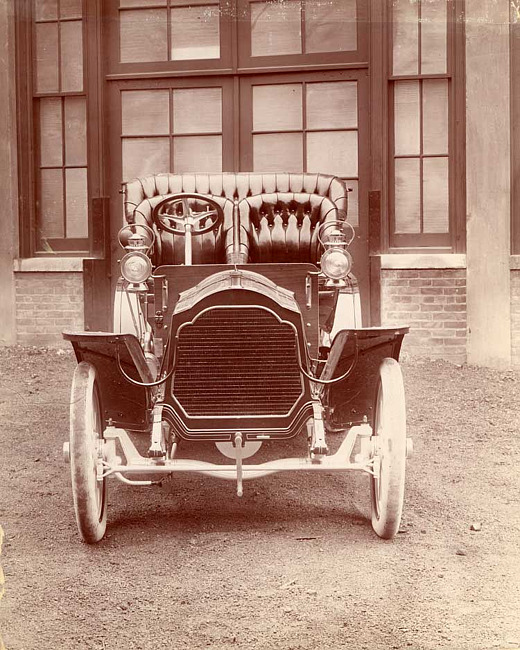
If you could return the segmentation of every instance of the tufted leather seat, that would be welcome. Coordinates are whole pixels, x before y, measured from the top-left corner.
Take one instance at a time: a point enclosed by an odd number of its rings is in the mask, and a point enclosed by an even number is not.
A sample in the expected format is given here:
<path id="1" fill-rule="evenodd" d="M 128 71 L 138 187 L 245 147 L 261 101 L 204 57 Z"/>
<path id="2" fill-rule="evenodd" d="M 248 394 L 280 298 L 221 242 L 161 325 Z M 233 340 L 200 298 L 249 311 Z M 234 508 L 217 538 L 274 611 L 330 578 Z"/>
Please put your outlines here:
<path id="1" fill-rule="evenodd" d="M 239 204 L 240 224 L 244 239 L 248 240 L 249 262 L 307 262 L 316 263 L 318 256 L 317 225 L 325 221 L 338 219 L 338 212 L 336 206 L 329 198 L 315 194 L 276 192 L 278 193 L 256 195 L 242 200 Z"/>
<path id="2" fill-rule="evenodd" d="M 220 204 L 224 211 L 224 221 L 218 232 L 207 233 L 193 238 L 193 263 L 274 262 L 316 262 L 318 256 L 317 225 L 327 220 L 344 219 L 347 211 L 347 188 L 337 177 L 320 174 L 259 173 L 186 174 L 170 174 L 164 173 L 139 178 L 124 184 L 125 216 L 128 223 L 143 223 L 156 229 L 151 219 L 153 208 L 168 195 L 183 193 L 197 193 L 207 195 Z M 154 264 L 179 264 L 184 262 L 184 238 L 161 231 L 154 255 Z M 238 233 L 234 231 L 234 224 L 238 224 Z"/>

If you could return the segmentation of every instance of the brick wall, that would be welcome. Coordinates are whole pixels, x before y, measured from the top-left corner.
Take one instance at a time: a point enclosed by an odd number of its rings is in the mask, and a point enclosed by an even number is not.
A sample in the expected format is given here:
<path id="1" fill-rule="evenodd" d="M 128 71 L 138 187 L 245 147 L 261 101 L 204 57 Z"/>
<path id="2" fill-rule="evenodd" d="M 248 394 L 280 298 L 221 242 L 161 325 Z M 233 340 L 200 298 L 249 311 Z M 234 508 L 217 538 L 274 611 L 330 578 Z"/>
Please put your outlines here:
<path id="1" fill-rule="evenodd" d="M 512 355 L 512 365 L 519 367 L 520 365 L 520 270 L 511 271 L 511 283 L 510 287 L 511 293 L 511 325 Z"/>
<path id="2" fill-rule="evenodd" d="M 381 297 L 382 321 L 383 325 L 402 323 L 410 325 L 410 333 L 404 339 L 403 352 L 412 356 L 422 356 L 447 359 L 457 363 L 464 363 L 466 359 L 466 271 L 462 269 L 420 269 L 416 270 L 381 270 Z"/>
<path id="3" fill-rule="evenodd" d="M 24 272 L 15 274 L 16 292 L 16 309 L 17 343 L 21 345 L 42 345 L 63 346 L 69 345 L 62 340 L 61 333 L 65 330 L 83 330 L 83 279 L 81 273 L 55 272 Z"/>
<path id="4" fill-rule="evenodd" d="M 386 324 L 407 323 L 412 330 L 404 339 L 403 352 L 412 356 L 423 356 L 448 359 L 461 364 L 466 360 L 466 290 L 465 269 L 421 270 L 381 270 L 382 323 Z M 16 304 L 17 342 L 22 345 L 63 345 L 61 336 L 62 330 L 83 330 L 83 282 L 81 272 L 24 272 L 16 274 Z M 512 363 L 520 367 L 520 271 L 511 271 L 511 303 Z"/>

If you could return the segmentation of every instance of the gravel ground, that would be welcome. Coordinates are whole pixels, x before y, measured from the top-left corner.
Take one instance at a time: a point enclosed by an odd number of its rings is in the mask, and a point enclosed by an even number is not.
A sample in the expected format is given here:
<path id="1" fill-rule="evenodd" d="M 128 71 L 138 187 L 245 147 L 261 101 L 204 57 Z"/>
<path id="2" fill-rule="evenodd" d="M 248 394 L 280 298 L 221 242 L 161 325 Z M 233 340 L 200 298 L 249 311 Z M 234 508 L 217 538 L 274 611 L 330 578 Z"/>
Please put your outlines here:
<path id="1" fill-rule="evenodd" d="M 455 649 L 520 648 L 520 545 L 519 452 L 520 374 L 415 360 L 404 363 L 410 436 L 414 437 L 415 455 L 408 465 L 405 513 L 400 534 L 391 543 L 378 539 L 370 528 L 367 478 L 353 475 L 277 475 L 246 484 L 244 498 L 236 498 L 233 483 L 183 476 L 161 488 L 134 488 L 110 482 L 108 535 L 98 546 L 80 543 L 74 522 L 68 468 L 61 460 L 61 445 L 68 435 L 68 395 L 75 360 L 69 352 L 18 348 L 0 349 L 0 521 L 5 534 L 1 559 L 5 578 L 5 592 L 0 605 L 0 630 L 6 650 L 89 649 L 295 649 Z"/>

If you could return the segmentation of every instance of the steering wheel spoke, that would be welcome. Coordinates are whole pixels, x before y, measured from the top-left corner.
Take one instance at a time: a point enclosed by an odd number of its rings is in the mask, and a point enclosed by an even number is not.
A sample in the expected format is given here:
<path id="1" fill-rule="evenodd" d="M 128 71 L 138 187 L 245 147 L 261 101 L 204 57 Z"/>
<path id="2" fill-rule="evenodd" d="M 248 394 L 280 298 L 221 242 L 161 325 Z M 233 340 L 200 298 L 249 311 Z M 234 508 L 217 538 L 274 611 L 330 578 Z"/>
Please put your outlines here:
<path id="1" fill-rule="evenodd" d="M 170 224 L 171 225 L 176 224 L 180 226 L 184 224 L 185 220 L 183 216 L 179 216 L 170 214 L 162 214 L 160 215 L 161 219 L 161 223 L 163 223 L 163 220 L 167 220 Z"/>
<path id="2" fill-rule="evenodd" d="M 183 193 L 173 195 L 162 200 L 155 206 L 152 214 L 153 220 L 159 230 L 163 230 L 175 235 L 185 236 L 188 229 L 192 236 L 204 234 L 218 229 L 223 221 L 224 215 L 222 207 L 213 199 L 205 195 L 193 193 Z M 202 205 L 203 211 L 193 209 L 193 202 L 198 206 Z M 204 222 L 206 223 L 199 227 Z"/>

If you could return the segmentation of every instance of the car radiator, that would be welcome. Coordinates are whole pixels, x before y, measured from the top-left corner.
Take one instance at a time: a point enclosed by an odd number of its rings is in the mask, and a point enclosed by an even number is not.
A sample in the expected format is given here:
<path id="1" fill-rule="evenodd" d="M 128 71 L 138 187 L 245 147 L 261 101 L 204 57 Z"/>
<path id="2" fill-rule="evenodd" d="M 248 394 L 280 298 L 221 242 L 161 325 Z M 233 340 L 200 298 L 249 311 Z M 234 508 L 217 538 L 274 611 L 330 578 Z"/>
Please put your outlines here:
<path id="1" fill-rule="evenodd" d="M 175 369 L 172 387 L 176 399 L 189 416 L 234 416 L 283 415 L 288 414 L 302 393 L 303 388 L 298 359 L 298 347 L 295 329 L 290 323 L 282 322 L 271 312 L 259 307 L 236 307 L 210 308 L 179 330 L 176 344 Z"/>

